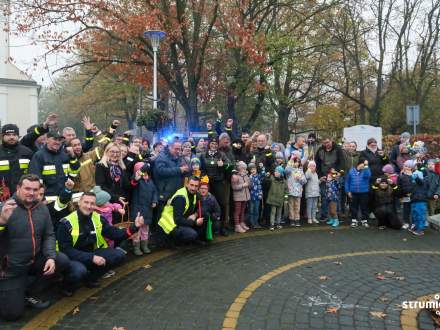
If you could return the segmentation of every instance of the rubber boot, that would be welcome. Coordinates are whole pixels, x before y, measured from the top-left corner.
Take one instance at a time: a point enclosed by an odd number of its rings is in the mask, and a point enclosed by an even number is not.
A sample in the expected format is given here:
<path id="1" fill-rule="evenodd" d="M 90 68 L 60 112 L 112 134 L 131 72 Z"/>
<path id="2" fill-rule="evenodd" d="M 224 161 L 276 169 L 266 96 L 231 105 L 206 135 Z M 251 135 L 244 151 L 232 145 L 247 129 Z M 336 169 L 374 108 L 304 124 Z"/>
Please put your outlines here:
<path id="1" fill-rule="evenodd" d="M 152 253 L 151 252 L 151 251 L 148 246 L 148 241 L 146 240 L 141 240 L 140 243 L 140 247 L 142 252 L 146 254 Z"/>
<path id="2" fill-rule="evenodd" d="M 138 256 L 142 256 L 143 254 L 143 253 L 140 247 L 140 241 L 133 241 L 133 251 L 134 255 Z"/>

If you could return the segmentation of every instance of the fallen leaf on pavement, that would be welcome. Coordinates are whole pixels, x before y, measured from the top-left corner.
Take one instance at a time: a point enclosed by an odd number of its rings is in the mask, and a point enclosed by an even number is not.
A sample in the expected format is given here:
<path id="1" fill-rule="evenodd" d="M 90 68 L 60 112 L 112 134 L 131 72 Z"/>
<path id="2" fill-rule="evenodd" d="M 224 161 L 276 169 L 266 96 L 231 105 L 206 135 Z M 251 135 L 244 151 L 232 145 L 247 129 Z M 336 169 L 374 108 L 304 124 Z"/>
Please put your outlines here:
<path id="1" fill-rule="evenodd" d="M 124 327 L 120 327 L 114 326 L 112 330 L 125 330 L 125 328 Z"/>
<path id="2" fill-rule="evenodd" d="M 323 275 L 325 276 L 320 276 L 319 279 L 325 281 L 323 280 L 328 280 L 329 278 L 330 277 Z"/>
<path id="3" fill-rule="evenodd" d="M 331 234 L 334 234 L 334 232 L 332 231 L 328 232 Z"/>
<path id="4" fill-rule="evenodd" d="M 149 292 L 153 290 L 153 287 L 149 284 L 144 288 L 144 292 L 145 291 Z"/>
<path id="5" fill-rule="evenodd" d="M 372 316 L 377 318 L 381 318 L 382 319 L 388 315 L 382 312 L 376 311 L 371 312 L 373 311 L 371 311 L 369 312 L 370 316 Z"/>
<path id="6" fill-rule="evenodd" d="M 400 281 L 404 281 L 405 279 L 405 277 L 401 276 L 397 276 L 393 278 Z"/>
<path id="7" fill-rule="evenodd" d="M 79 307 L 75 307 L 72 313 L 72 315 L 75 315 L 79 313 L 80 311 Z"/>
<path id="8" fill-rule="evenodd" d="M 340 261 L 335 261 L 334 264 L 338 265 L 342 265 L 342 262 Z"/>
<path id="9" fill-rule="evenodd" d="M 143 266 L 144 269 L 148 269 L 152 267 L 150 264 L 145 264 L 147 265 Z"/>
<path id="10" fill-rule="evenodd" d="M 408 240 L 405 238 L 403 238 L 402 241 L 406 242 Z"/>
<path id="11" fill-rule="evenodd" d="M 384 273 L 388 275 L 395 275 L 395 272 L 393 271 L 385 270 Z"/>
<path id="12" fill-rule="evenodd" d="M 338 313 L 336 312 L 340 309 L 337 307 L 329 307 L 326 309 L 326 313 Z"/>
<path id="13" fill-rule="evenodd" d="M 383 296 L 382 296 L 378 298 L 380 299 L 379 300 L 382 302 L 388 302 L 389 300 L 387 297 Z"/>

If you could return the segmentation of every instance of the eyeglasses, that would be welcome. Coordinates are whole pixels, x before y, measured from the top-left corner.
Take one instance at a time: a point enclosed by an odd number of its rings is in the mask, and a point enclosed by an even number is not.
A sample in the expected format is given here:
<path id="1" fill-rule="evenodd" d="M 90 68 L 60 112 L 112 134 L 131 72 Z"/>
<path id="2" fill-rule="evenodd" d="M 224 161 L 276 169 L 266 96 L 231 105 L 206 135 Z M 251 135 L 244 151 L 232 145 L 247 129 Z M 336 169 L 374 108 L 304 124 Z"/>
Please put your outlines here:
<path id="1" fill-rule="evenodd" d="M 122 153 L 119 151 L 110 150 L 109 153 L 111 154 L 118 155 Z"/>

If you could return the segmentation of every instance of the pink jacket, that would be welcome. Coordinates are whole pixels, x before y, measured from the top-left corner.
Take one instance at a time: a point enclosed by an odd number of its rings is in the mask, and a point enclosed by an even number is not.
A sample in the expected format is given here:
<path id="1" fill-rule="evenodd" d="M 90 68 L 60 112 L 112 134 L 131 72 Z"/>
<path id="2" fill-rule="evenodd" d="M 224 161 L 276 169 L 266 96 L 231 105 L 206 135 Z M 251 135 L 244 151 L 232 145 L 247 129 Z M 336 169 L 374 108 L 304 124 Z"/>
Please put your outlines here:
<path id="1" fill-rule="evenodd" d="M 122 205 L 118 203 L 106 203 L 105 205 L 101 206 L 97 206 L 95 207 L 95 211 L 105 218 L 110 225 L 113 225 L 112 220 L 112 213 L 119 210 L 120 209 L 122 209 Z"/>
<path id="2" fill-rule="evenodd" d="M 249 192 L 250 181 L 249 177 L 247 174 L 243 176 L 237 173 L 236 173 L 232 175 L 231 181 L 233 193 L 233 200 L 236 201 L 249 201 L 250 199 L 250 190 Z M 247 187 L 243 187 L 244 182 L 245 183 L 249 184 L 248 185 Z"/>

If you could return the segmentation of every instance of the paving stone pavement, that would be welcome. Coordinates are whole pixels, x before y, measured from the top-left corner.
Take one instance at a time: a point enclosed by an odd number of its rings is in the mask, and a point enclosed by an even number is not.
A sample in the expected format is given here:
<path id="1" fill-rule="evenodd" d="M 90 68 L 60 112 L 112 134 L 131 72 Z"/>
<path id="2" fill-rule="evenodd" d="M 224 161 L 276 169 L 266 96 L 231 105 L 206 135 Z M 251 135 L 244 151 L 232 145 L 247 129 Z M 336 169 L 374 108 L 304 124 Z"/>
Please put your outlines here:
<path id="1" fill-rule="evenodd" d="M 69 313 L 53 329 L 112 329 L 116 326 L 126 329 L 221 329 L 225 314 L 234 300 L 245 287 L 261 276 L 279 267 L 301 259 L 361 251 L 408 250 L 440 251 L 440 233 L 428 232 L 425 237 L 414 237 L 403 231 L 382 230 L 366 229 L 305 232 L 288 232 L 280 234 L 246 238 L 217 244 L 204 248 L 188 249 L 154 263 L 150 269 L 142 268 L 101 291 L 96 298 L 82 303 L 77 314 Z M 405 300 L 440 291 L 440 284 L 437 280 L 440 269 L 440 255 L 418 254 L 379 254 L 338 259 L 341 264 L 328 260 L 308 264 L 289 270 L 270 280 L 255 291 L 243 308 L 238 319 L 237 329 L 400 329 L 400 304 Z M 426 311 L 418 315 L 419 329 L 436 329 Z M 404 277 L 401 281 L 391 277 L 384 280 L 377 280 L 375 272 L 395 271 L 395 276 Z M 381 311 L 388 315 L 383 319 L 372 317 L 369 311 Z M 17 329 L 22 323 L 6 325 L 0 322 L 0 329 Z M 326 313 L 327 307 L 339 307 L 337 313 Z M 152 291 L 144 290 L 147 285 L 151 285 Z M 319 276 L 327 276 L 328 280 L 321 280 Z"/>

